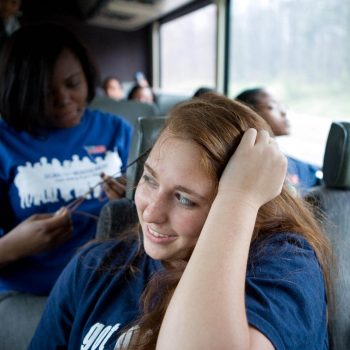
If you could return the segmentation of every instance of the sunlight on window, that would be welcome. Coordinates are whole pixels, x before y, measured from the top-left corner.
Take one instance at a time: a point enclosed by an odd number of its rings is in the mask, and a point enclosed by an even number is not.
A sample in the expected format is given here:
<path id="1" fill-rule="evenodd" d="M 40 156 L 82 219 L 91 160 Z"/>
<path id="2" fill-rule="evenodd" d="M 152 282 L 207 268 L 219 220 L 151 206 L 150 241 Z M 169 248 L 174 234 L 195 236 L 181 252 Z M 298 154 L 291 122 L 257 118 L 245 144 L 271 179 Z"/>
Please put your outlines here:
<path id="1" fill-rule="evenodd" d="M 277 95 L 297 113 L 304 113 L 310 115 L 328 117 L 334 119 L 350 120 L 350 101 L 349 97 L 350 71 L 350 1 L 337 0 L 302 1 L 298 0 L 236 0 L 232 2 L 231 13 L 232 30 L 231 41 L 231 55 L 229 95 L 234 96 L 244 89 L 259 86 L 264 86 L 276 91 Z"/>
<path id="2" fill-rule="evenodd" d="M 192 94 L 198 87 L 203 86 L 215 87 L 215 65 L 216 39 L 215 35 L 216 31 L 216 5 L 212 4 L 171 21 L 165 23 L 160 26 L 160 43 L 161 51 L 160 55 L 161 65 L 161 88 L 169 92 L 176 93 L 185 93 Z"/>

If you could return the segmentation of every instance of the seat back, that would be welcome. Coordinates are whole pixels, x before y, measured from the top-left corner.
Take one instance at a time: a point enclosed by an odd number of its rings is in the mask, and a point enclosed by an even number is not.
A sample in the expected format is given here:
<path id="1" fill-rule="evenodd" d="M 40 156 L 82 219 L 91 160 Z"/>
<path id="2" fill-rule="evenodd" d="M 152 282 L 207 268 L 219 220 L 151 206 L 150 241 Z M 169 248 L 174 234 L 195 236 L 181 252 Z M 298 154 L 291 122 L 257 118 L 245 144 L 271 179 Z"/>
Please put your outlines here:
<path id="1" fill-rule="evenodd" d="M 158 109 L 156 105 L 149 104 L 131 100 L 123 100 L 117 101 L 113 99 L 106 96 L 96 96 L 91 102 L 89 106 L 90 108 L 97 109 L 116 115 L 120 116 L 129 121 L 133 126 L 137 121 L 137 117 L 152 117 L 159 114 Z"/>
<path id="2" fill-rule="evenodd" d="M 96 238 L 100 239 L 104 239 L 116 237 L 121 233 L 133 227 L 138 221 L 136 209 L 133 201 L 136 185 L 142 174 L 143 166 L 146 156 L 139 157 L 152 147 L 156 140 L 165 122 L 165 117 L 158 117 L 148 118 L 140 117 L 137 121 L 131 149 L 129 157 L 129 164 L 135 160 L 138 159 L 134 164 L 127 169 L 127 174 L 128 182 L 126 194 L 126 198 L 109 201 L 101 210 L 98 221 L 96 234 Z"/>
<path id="3" fill-rule="evenodd" d="M 34 334 L 36 328 L 39 322 L 48 297 L 11 291 L 9 292 L 0 292 L 0 317 L 1 321 L 0 334 L 0 350 L 26 350 Z"/>
<path id="4" fill-rule="evenodd" d="M 138 222 L 138 218 L 136 208 L 133 201 L 129 199 L 125 198 L 108 201 L 103 207 L 100 213 L 97 225 L 96 238 L 101 240 L 105 239 L 116 238 L 120 233 L 125 232 L 132 229 L 134 225 Z"/>
<path id="5" fill-rule="evenodd" d="M 156 102 L 158 109 L 158 115 L 166 115 L 172 107 L 181 102 L 191 99 L 191 96 L 183 95 L 178 95 L 172 94 L 162 93 L 158 92 L 160 93 L 156 93 Z"/>
<path id="6" fill-rule="evenodd" d="M 330 316 L 330 333 L 332 349 L 337 350 L 346 350 L 350 349 L 350 174 L 349 170 L 350 160 L 350 123 L 341 122 L 332 124 L 328 137 L 324 157 L 323 172 L 324 180 L 322 186 L 316 187 L 306 196 L 306 200 L 310 202 L 318 208 L 325 217 L 322 223 L 332 245 L 336 262 L 336 271 L 331 277 L 334 294 L 334 311 Z"/>
<path id="7" fill-rule="evenodd" d="M 134 196 L 135 188 L 142 174 L 143 170 L 143 165 L 147 155 L 144 153 L 151 149 L 157 138 L 164 124 L 166 117 L 154 117 L 150 118 L 140 117 L 137 121 L 135 127 L 135 131 L 133 137 L 131 148 L 129 156 L 129 164 L 135 160 L 141 158 L 127 169 L 127 175 L 128 181 L 126 193 L 126 197 L 133 200 Z M 140 157 L 140 156 L 144 154 L 144 157 Z"/>

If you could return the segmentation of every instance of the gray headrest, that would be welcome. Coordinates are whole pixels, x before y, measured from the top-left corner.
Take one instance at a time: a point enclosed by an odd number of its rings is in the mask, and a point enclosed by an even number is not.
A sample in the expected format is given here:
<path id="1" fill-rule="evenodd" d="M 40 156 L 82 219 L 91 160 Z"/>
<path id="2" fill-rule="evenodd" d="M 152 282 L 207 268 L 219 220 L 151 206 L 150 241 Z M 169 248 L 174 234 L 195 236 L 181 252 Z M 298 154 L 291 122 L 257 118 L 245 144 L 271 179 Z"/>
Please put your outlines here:
<path id="1" fill-rule="evenodd" d="M 333 122 L 330 129 L 326 145 L 323 163 L 323 176 L 324 182 L 327 187 L 333 188 L 350 189 L 350 123 L 346 122 Z"/>

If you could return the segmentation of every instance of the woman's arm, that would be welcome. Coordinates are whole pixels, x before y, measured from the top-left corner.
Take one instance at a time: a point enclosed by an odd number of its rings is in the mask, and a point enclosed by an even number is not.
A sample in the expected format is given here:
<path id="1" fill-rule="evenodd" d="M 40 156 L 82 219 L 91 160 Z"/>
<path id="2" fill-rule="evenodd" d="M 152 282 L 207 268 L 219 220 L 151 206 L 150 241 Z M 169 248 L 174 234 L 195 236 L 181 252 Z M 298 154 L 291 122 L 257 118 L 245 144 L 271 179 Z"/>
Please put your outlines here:
<path id="1" fill-rule="evenodd" d="M 218 193 L 214 201 L 193 253 L 170 303 L 161 327 L 156 349 L 194 349 L 245 350 L 243 349 L 273 349 L 272 345 L 264 335 L 248 325 L 245 307 L 245 283 L 248 254 L 257 213 L 260 207 L 280 193 L 283 183 L 287 166 L 285 158 L 266 132 L 249 129 L 245 134 L 237 150 L 229 162 L 220 180 Z"/>

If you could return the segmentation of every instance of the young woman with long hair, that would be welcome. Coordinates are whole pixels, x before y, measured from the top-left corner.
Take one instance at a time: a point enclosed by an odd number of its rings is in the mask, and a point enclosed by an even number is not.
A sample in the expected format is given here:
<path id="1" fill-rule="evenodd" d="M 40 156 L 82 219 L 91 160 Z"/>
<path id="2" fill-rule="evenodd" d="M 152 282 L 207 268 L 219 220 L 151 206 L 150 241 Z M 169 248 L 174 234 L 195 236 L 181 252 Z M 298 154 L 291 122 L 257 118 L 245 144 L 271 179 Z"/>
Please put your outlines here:
<path id="1" fill-rule="evenodd" d="M 269 133 L 269 128 L 262 118 L 246 106 L 213 93 L 183 103 L 172 109 L 161 133 L 145 162 L 144 172 L 136 190 L 135 201 L 140 228 L 126 239 L 95 243 L 81 252 L 64 271 L 53 291 L 30 349 L 55 349 L 61 347 L 72 349 L 108 348 L 113 349 L 260 349 L 328 349 L 327 318 L 327 295 L 329 287 L 330 248 L 311 212 L 303 201 L 290 193 L 285 180 L 287 161 Z"/>

